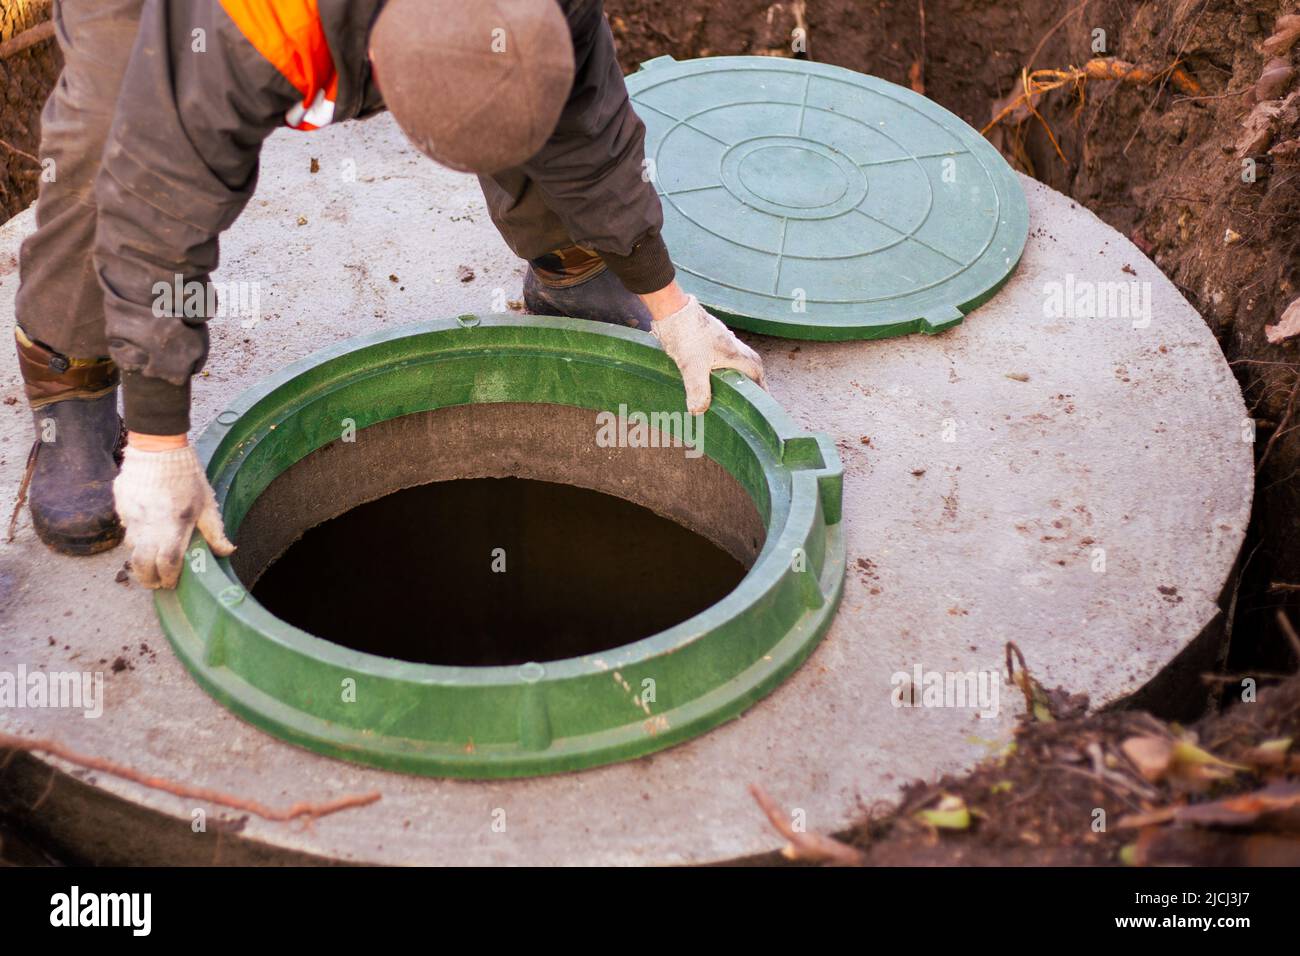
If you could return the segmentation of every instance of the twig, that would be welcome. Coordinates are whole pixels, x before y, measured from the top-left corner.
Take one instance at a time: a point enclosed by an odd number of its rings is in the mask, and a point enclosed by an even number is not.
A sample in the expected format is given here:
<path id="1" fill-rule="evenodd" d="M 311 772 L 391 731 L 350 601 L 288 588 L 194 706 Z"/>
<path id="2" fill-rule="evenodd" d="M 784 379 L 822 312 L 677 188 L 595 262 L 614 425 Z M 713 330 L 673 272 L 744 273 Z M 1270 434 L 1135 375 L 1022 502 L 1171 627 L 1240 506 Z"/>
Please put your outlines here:
<path id="1" fill-rule="evenodd" d="M 0 732 L 0 748 L 47 754 L 89 769 L 95 770 L 180 797 L 196 799 L 246 812 L 270 821 L 287 822 L 300 818 L 312 820 L 344 810 L 369 805 L 381 799 L 379 791 L 342 797 L 322 803 L 297 802 L 284 809 L 275 809 L 260 803 L 207 788 L 180 783 L 149 775 L 105 759 L 78 753 L 53 740 L 21 737 Z"/>
<path id="2" fill-rule="evenodd" d="M 1300 465 L 1289 473 L 1276 481 L 1272 482 L 1257 492 L 1257 496 L 1261 497 L 1278 485 L 1289 483 L 1297 474 L 1300 474 Z"/>
<path id="3" fill-rule="evenodd" d="M 22 149 L 17 147 L 0 138 L 0 145 L 15 154 L 27 159 L 35 164 L 39 165 L 40 161 L 38 157 Z"/>
<path id="4" fill-rule="evenodd" d="M 1173 820 L 1180 805 L 1172 805 L 1142 813 L 1129 815 L 1121 818 L 1116 824 L 1116 829 L 1134 829 L 1163 824 Z"/>
<path id="5" fill-rule="evenodd" d="M 800 30 L 804 48 L 802 52 L 805 58 L 811 61 L 812 57 L 810 47 L 810 36 L 806 20 L 806 0 L 796 0 L 792 5 L 792 11 L 795 21 L 796 28 Z"/>
<path id="6" fill-rule="evenodd" d="M 1092 770 L 1056 763 L 1049 765 L 1051 769 L 1076 775 L 1110 791 L 1123 800 L 1131 805 L 1136 806 L 1126 794 L 1133 795 L 1143 795 L 1135 789 L 1128 782 L 1121 777 L 1115 777 L 1108 774 L 1099 774 Z"/>
<path id="7" fill-rule="evenodd" d="M 813 833 L 803 833 L 795 831 L 789 822 L 785 813 L 757 784 L 750 784 L 750 793 L 768 818 L 771 824 L 789 843 L 783 852 L 787 858 L 803 862 L 826 863 L 834 865 L 863 865 L 866 857 L 860 851 L 831 837 Z"/>
<path id="8" fill-rule="evenodd" d="M 1101 744 L 1095 740 L 1088 744 L 1086 751 L 1090 759 L 1093 771 L 1099 778 L 1110 781 L 1113 785 L 1149 799 L 1154 798 L 1159 792 L 1138 779 L 1130 779 L 1117 770 L 1112 770 L 1105 765 L 1105 755 Z"/>
<path id="9" fill-rule="evenodd" d="M 1050 126 L 1035 106 L 1030 87 L 1029 75 L 1027 71 L 1022 71 L 1022 80 L 1024 88 L 1024 104 L 1026 108 L 1039 122 L 1042 126 L 1062 163 L 1068 167 L 1069 163 L 1057 141 Z"/>
<path id="10" fill-rule="evenodd" d="M 1262 473 L 1263 467 L 1280 435 L 1286 428 L 1294 411 L 1298 392 L 1300 392 L 1300 376 L 1297 376 L 1295 383 L 1293 383 L 1284 415 L 1268 441 L 1262 454 L 1256 465 L 1256 473 Z"/>
<path id="11" fill-rule="evenodd" d="M 1280 609 L 1277 612 L 1277 619 L 1285 637 L 1286 637 L 1297 660 L 1300 661 L 1300 638 L 1285 612 Z"/>
<path id="12" fill-rule="evenodd" d="M 1170 105 L 1177 105 L 1182 103 L 1214 100 L 1234 97 L 1242 95 L 1250 91 L 1254 86 L 1238 90 L 1213 95 L 1191 96 L 1181 97 L 1172 99 Z"/>
<path id="13" fill-rule="evenodd" d="M 54 25 L 52 21 L 45 21 L 19 33 L 0 44 L 0 59 L 6 59 L 55 36 Z"/>
<path id="14" fill-rule="evenodd" d="M 1014 685 L 1019 684 L 1025 697 L 1026 711 L 1031 717 L 1034 713 L 1034 702 L 1032 690 L 1032 682 L 1023 653 L 1015 642 L 1008 641 L 1005 648 L 1006 662 L 1008 681 Z M 1014 680 L 1015 670 L 1013 659 L 1013 654 L 1018 661 L 1021 672 L 1025 675 L 1025 681 L 1019 682 Z"/>
<path id="15" fill-rule="evenodd" d="M 1187 76 L 1178 66 L 1187 45 L 1207 7 L 1204 2 L 1188 30 L 1185 38 L 1179 48 L 1167 75 L 1162 78 L 1154 96 L 1149 100 L 1132 133 L 1122 149 L 1120 154 L 1127 156 L 1129 148 L 1145 122 L 1146 117 L 1165 88 L 1166 83 L 1171 76 L 1177 85 L 1178 73 Z M 1200 85 L 1191 80 L 1191 88 L 1182 91 L 1197 94 L 1201 93 Z"/>
<path id="16" fill-rule="evenodd" d="M 1203 673 L 1199 676 L 1204 684 L 1224 683 L 1239 683 L 1245 680 L 1286 680 L 1292 678 L 1293 674 L 1269 672 L 1260 671 L 1249 674 L 1223 674 Z"/>
<path id="17" fill-rule="evenodd" d="M 919 30 L 919 55 L 915 65 L 915 74 L 912 78 L 912 87 L 915 91 L 924 95 L 926 86 L 925 81 L 925 73 L 927 56 L 926 49 L 926 14 L 924 0 L 918 0 Z"/>
<path id="18" fill-rule="evenodd" d="M 34 471 L 36 457 L 39 447 L 39 439 L 33 445 L 29 454 L 23 477 L 20 483 L 16 501 L 10 517 L 7 535 L 6 543 L 12 543 L 15 537 L 20 514 L 23 505 L 26 501 L 29 487 Z"/>
<path id="19" fill-rule="evenodd" d="M 1250 565 L 1263 543 L 1262 538 L 1239 565 L 1233 583 L 1232 593 L 1225 614 L 1224 635 L 1215 660 L 1215 667 L 1221 670 L 1226 667 L 1235 637 L 1235 624 L 1240 595 L 1241 584 Z"/>
<path id="20" fill-rule="evenodd" d="M 1083 0 L 1067 12 L 1043 35 L 1027 62 L 1027 69 L 1032 69 L 1037 57 L 1050 37 L 1054 35 L 1069 19 L 1083 10 L 1091 0 Z"/>

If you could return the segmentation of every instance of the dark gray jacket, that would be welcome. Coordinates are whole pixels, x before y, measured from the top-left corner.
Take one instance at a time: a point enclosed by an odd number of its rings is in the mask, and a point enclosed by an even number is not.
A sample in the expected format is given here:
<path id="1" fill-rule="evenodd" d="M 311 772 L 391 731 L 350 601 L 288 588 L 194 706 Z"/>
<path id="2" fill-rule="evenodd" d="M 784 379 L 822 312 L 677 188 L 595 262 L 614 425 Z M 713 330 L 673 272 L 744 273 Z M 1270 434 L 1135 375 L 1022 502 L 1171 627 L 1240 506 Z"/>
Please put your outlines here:
<path id="1" fill-rule="evenodd" d="M 126 426 L 150 434 L 180 434 L 189 429 L 189 381 L 205 362 L 208 345 L 206 315 L 157 314 L 155 285 L 206 280 L 219 263 L 219 235 L 234 222 L 255 190 L 261 146 L 271 131 L 288 123 L 302 129 L 372 115 L 385 107 L 371 74 L 367 51 L 368 34 L 383 0 L 147 0 L 95 189 L 99 210 L 94 263 L 104 294 L 110 353 L 122 370 Z M 630 290 L 646 292 L 666 286 L 674 274 L 659 232 L 663 222 L 659 200 L 642 175 L 644 126 L 632 111 L 625 88 L 592 92 L 594 82 L 608 85 L 610 46 L 592 42 L 603 25 L 602 0 L 560 0 L 574 41 L 577 75 L 571 98 L 550 141 L 522 169 L 537 185 L 573 240 L 595 248 Z M 286 30 L 285 23 L 318 10 L 318 44 L 303 41 L 303 29 Z M 594 197 L 621 197 L 616 209 Z"/>

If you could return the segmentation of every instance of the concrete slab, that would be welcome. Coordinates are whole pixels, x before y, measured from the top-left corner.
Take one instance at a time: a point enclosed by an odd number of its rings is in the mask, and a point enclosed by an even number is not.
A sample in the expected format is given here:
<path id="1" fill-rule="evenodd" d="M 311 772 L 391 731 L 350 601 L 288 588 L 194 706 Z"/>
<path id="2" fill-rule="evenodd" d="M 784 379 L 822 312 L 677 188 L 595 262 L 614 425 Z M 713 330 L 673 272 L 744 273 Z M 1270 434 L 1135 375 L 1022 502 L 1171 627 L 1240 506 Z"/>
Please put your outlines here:
<path id="1" fill-rule="evenodd" d="M 125 555 L 119 551 L 89 559 L 58 558 L 37 543 L 25 515 L 15 542 L 0 545 L 0 671 L 103 671 L 106 703 L 98 720 L 67 709 L 5 709 L 0 717 L 5 732 L 44 737 L 158 775 L 276 805 L 379 789 L 382 801 L 299 828 L 210 808 L 207 833 L 192 832 L 196 803 L 57 761 L 19 757 L 0 773 L 2 797 L 96 860 L 164 862 L 326 860 L 382 863 L 535 864 L 703 863 L 771 852 L 780 844 L 745 791 L 758 782 L 818 830 L 837 830 L 908 780 L 968 768 L 1009 735 L 1019 699 L 1003 686 L 997 715 L 984 720 L 972 707 L 898 708 L 892 703 L 896 672 L 1001 672 L 1004 641 L 1015 639 L 1042 680 L 1090 694 L 1095 705 L 1116 701 L 1146 685 L 1206 628 L 1245 532 L 1252 490 L 1252 457 L 1242 397 L 1216 344 L 1194 309 L 1135 247 L 1067 198 L 1026 179 L 1031 237 L 1019 271 L 995 299 L 942 337 L 830 344 L 751 338 L 765 355 L 773 393 L 801 424 L 833 434 L 843 455 L 849 574 L 842 610 L 823 645 L 786 685 L 738 721 L 648 759 L 568 776 L 492 783 L 429 780 L 360 768 L 294 748 L 247 726 L 206 697 L 172 658 L 145 590 L 114 581 Z M 277 133 L 267 145 L 259 194 L 226 239 L 220 280 L 259 283 L 262 318 L 250 329 L 231 318 L 214 323 L 210 372 L 196 383 L 196 423 L 203 424 L 233 395 L 272 369 L 354 334 L 432 316 L 501 309 L 518 294 L 521 268 L 495 234 L 472 179 L 438 169 L 408 148 L 389 118 L 307 134 Z M 0 414 L 0 486 L 12 502 L 31 438 L 12 351 L 0 350 Z M 1134 282 L 1150 318 L 1049 316 L 1056 283 L 1071 294 Z M 30 211 L 0 228 L 0 324 L 11 324 L 19 239 L 33 227 Z"/>

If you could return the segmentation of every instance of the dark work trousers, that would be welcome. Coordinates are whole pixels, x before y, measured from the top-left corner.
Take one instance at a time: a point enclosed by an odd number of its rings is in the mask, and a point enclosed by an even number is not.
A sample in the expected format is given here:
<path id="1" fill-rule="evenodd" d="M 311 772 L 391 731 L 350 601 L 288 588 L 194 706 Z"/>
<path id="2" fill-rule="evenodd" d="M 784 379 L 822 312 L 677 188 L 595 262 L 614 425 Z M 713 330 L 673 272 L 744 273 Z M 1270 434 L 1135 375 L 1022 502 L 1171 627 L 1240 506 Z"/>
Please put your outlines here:
<path id="1" fill-rule="evenodd" d="M 40 154 L 44 171 L 35 208 L 36 230 L 23 242 L 20 254 L 20 283 L 15 304 L 17 323 L 28 336 L 71 358 L 95 358 L 108 355 L 102 294 L 97 281 L 92 256 L 97 216 L 93 188 L 144 0 L 55 0 L 52 13 L 56 37 L 64 58 L 64 68 L 42 112 Z"/>

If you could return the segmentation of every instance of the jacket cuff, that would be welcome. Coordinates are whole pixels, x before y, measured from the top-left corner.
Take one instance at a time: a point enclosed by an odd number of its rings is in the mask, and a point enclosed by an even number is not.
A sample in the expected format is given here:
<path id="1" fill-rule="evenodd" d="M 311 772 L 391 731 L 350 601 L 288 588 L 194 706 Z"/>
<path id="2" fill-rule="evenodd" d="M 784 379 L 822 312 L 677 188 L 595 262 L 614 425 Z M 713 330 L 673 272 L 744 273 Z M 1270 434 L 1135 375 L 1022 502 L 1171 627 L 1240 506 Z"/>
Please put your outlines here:
<path id="1" fill-rule="evenodd" d="M 666 244 L 656 231 L 637 243 L 629 255 L 622 256 L 599 250 L 602 259 L 628 290 L 635 294 L 647 294 L 661 290 L 673 281 L 675 273 Z"/>
<path id="2" fill-rule="evenodd" d="M 188 433 L 190 426 L 190 400 L 191 384 L 189 380 L 179 387 L 163 379 L 147 377 L 137 371 L 122 372 L 122 385 L 125 423 L 128 430 L 148 435 L 175 435 Z"/>

